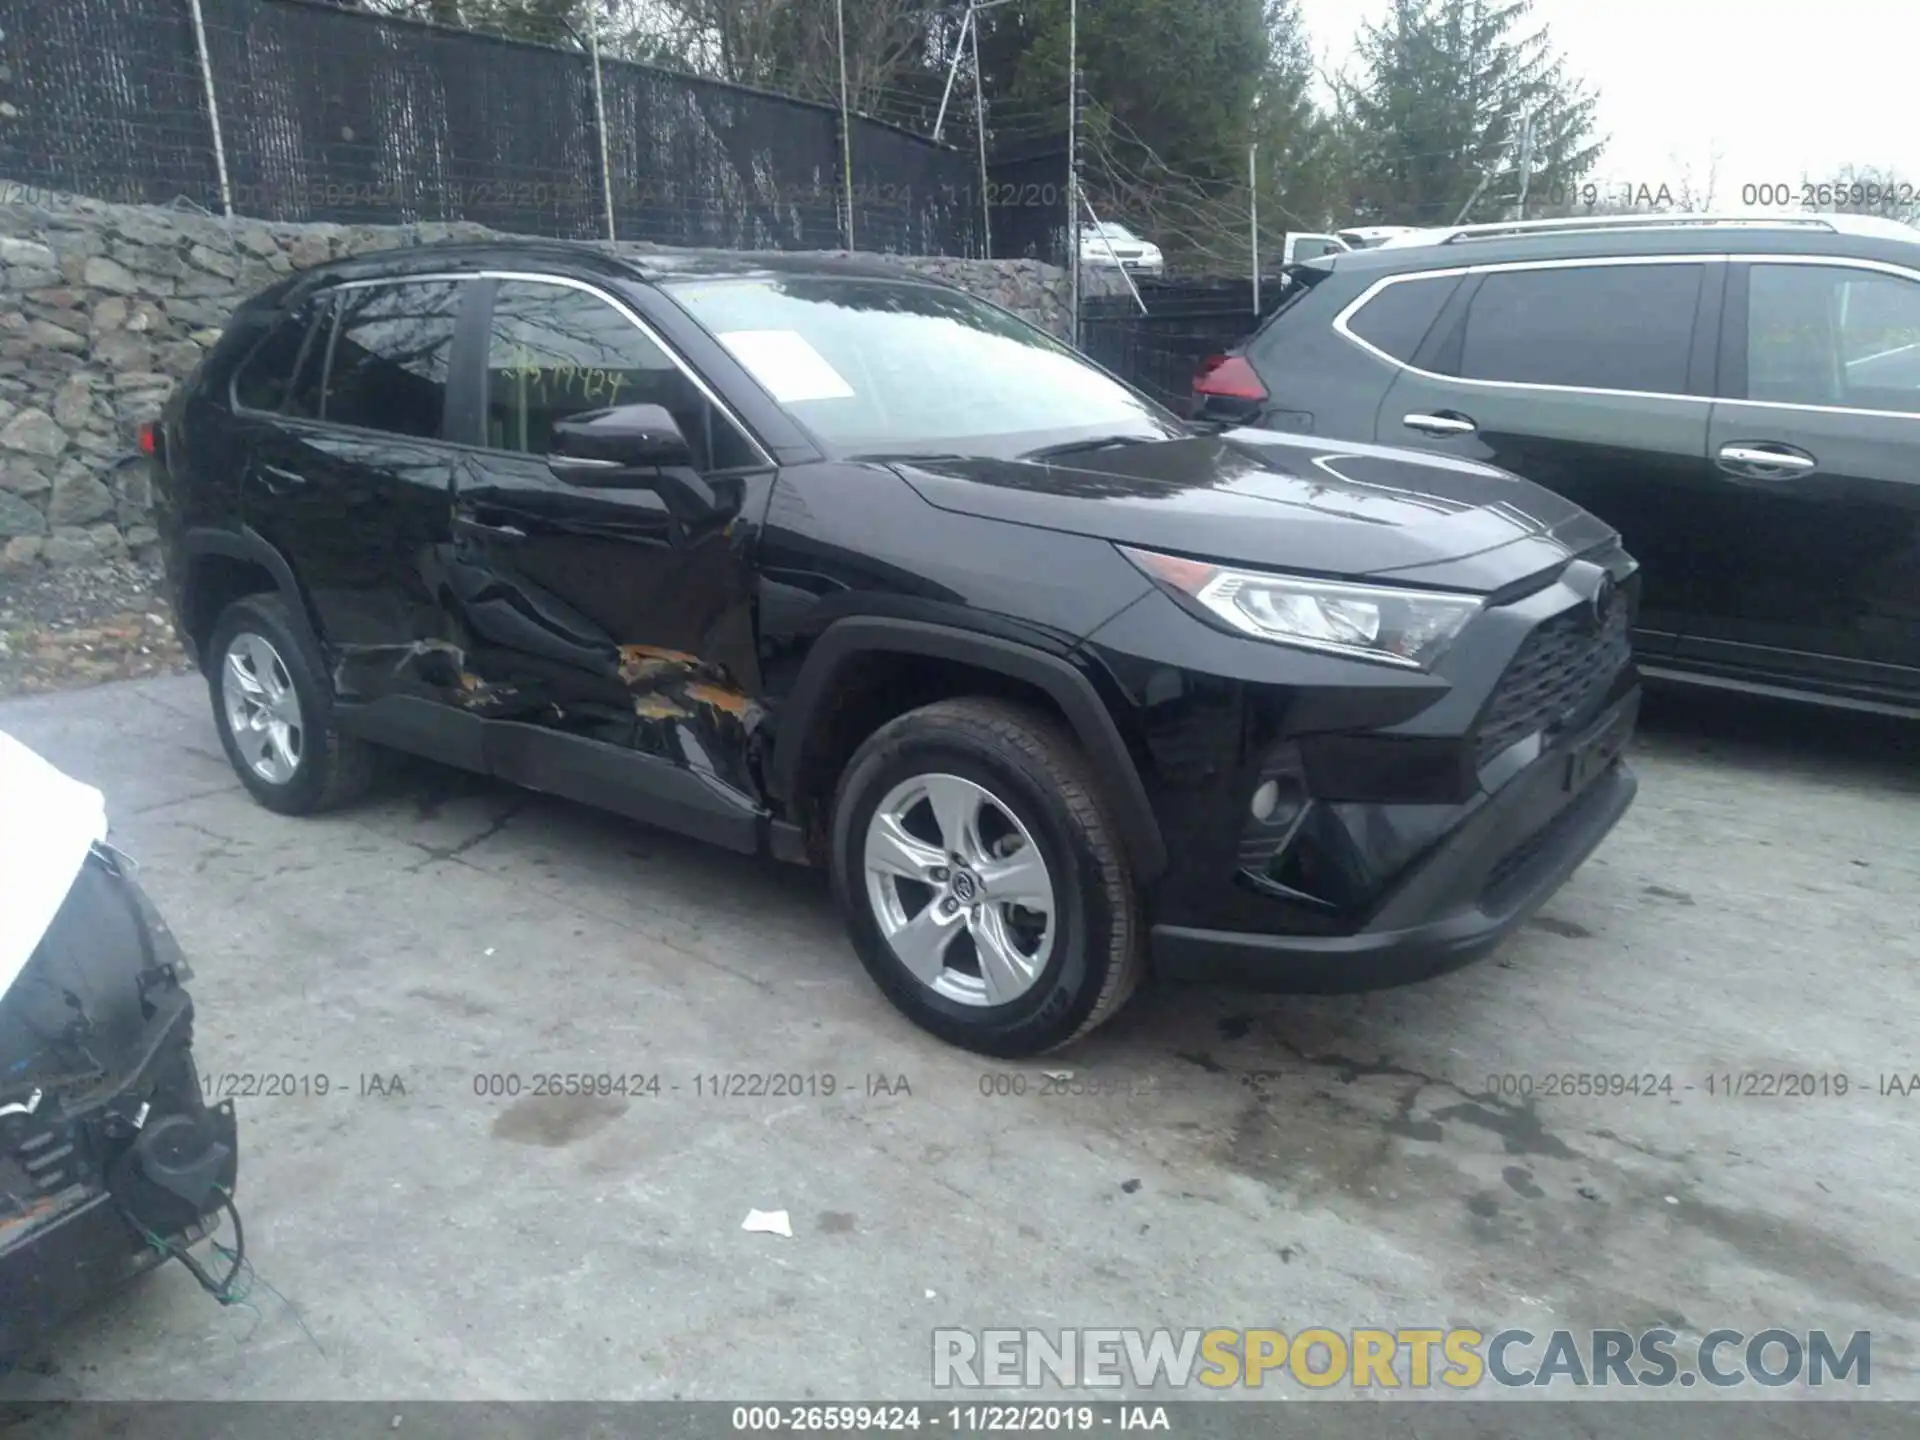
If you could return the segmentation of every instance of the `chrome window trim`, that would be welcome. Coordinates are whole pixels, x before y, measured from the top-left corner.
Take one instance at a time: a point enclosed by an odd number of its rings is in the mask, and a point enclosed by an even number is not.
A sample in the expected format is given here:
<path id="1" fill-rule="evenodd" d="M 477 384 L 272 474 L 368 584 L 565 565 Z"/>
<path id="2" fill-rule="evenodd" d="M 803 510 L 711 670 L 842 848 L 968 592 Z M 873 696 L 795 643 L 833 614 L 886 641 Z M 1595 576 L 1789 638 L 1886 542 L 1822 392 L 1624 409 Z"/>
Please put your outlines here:
<path id="1" fill-rule="evenodd" d="M 1681 401 L 1708 405 L 1723 404 L 1789 411 L 1920 420 L 1920 412 L 1897 411 L 1788 402 L 1763 401 L 1727 396 L 1708 396 L 1530 382 L 1489 380 L 1442 374 L 1402 361 L 1360 337 L 1349 327 L 1350 318 L 1388 286 L 1415 281 L 1517 271 L 1653 264 L 1794 264 L 1858 269 L 1888 274 L 1920 283 L 1920 270 L 1890 262 L 1854 257 L 1795 254 L 1702 254 L 1692 255 L 1623 256 L 1512 261 L 1419 270 L 1381 277 L 1342 309 L 1331 322 L 1332 328 L 1350 343 L 1393 368 L 1441 383 L 1489 389 Z"/>
<path id="2" fill-rule="evenodd" d="M 445 273 L 433 272 L 341 281 L 314 291 L 315 296 L 341 290 L 415 283 L 431 283 L 451 281 L 502 280 L 547 284 L 584 292 L 611 306 L 667 357 L 672 365 L 746 438 L 759 459 L 759 467 L 776 467 L 778 462 L 741 418 L 627 302 L 601 286 L 572 277 L 540 272 L 503 269 L 488 269 Z M 305 420 L 272 412 L 247 410 L 234 405 L 235 412 L 368 434 L 390 433 L 326 420 Z M 474 445 L 435 437 L 424 443 L 443 443 L 495 454 L 525 454 L 485 445 Z"/>

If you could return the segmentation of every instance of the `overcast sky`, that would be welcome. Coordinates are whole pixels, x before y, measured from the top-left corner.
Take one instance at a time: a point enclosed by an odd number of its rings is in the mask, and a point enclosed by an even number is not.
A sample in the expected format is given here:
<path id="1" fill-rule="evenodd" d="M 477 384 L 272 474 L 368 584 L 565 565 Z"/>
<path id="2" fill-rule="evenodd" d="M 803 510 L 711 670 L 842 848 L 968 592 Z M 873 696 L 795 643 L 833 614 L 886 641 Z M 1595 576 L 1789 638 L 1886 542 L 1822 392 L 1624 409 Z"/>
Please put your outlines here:
<path id="1" fill-rule="evenodd" d="M 1536 0 L 1533 21 L 1548 25 L 1554 44 L 1600 94 L 1599 129 L 1611 136 L 1600 170 L 1609 182 L 1672 188 L 1690 166 L 1699 190 L 1715 146 L 1721 151 L 1715 207 L 1739 209 L 1743 184 L 1798 182 L 1805 171 L 1821 178 L 1846 163 L 1899 170 L 1906 181 L 1920 179 L 1920 0 Z M 1381 17 L 1388 0 L 1300 0 L 1317 51 L 1335 68 L 1350 58 L 1360 22 Z"/>

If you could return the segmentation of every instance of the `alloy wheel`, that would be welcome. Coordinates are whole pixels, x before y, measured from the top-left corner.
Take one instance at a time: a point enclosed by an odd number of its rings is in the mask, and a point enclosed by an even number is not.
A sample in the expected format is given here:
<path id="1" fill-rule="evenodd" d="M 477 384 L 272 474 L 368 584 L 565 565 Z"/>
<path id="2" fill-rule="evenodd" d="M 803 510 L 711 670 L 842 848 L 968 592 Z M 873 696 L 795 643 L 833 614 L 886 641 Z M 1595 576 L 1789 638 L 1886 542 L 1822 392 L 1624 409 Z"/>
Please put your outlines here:
<path id="1" fill-rule="evenodd" d="M 232 638 L 221 661 L 222 698 L 229 732 L 244 760 L 259 777 L 275 785 L 287 784 L 298 771 L 304 748 L 304 726 L 299 699 L 284 661 L 270 641 L 257 633 L 242 631 Z"/>
<path id="2" fill-rule="evenodd" d="M 950 774 L 925 774 L 899 783 L 883 798 L 868 823 L 863 852 L 867 894 L 881 932 L 897 960 L 926 987 L 957 1003 L 983 1007 L 1007 1004 L 1030 990 L 1048 966 L 1057 934 L 1057 900 L 1049 868 L 1031 833 L 1006 801 L 975 781 Z"/>

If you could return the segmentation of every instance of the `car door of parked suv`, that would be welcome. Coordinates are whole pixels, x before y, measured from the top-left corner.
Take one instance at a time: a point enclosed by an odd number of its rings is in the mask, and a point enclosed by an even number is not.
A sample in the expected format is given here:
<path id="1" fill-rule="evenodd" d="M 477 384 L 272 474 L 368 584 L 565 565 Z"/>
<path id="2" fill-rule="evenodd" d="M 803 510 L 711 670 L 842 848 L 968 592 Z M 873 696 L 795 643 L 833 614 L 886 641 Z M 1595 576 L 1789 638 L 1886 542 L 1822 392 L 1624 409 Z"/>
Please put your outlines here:
<path id="1" fill-rule="evenodd" d="M 740 516 L 763 511 L 772 484 L 772 463 L 625 304 L 566 279 L 483 279 L 490 304 L 475 426 L 457 470 L 448 589 L 463 657 L 461 706 L 494 722 L 487 740 L 490 769 L 549 790 L 554 764 L 598 764 L 593 753 L 553 741 L 559 736 L 637 751 L 689 772 L 746 814 L 756 808 L 758 790 L 747 770 L 750 735 L 759 722 L 750 560 Z M 676 419 L 718 507 L 705 515 L 690 513 L 661 488 L 586 488 L 558 477 L 547 465 L 556 423 L 571 415 L 636 404 L 663 405 Z M 709 838 L 736 844 L 742 833 L 724 822 Z"/>
<path id="2" fill-rule="evenodd" d="M 1616 528 L 1643 569 L 1637 648 L 1651 654 L 1672 649 L 1688 612 L 1698 549 L 1715 538 L 1705 527 L 1717 478 L 1707 459 L 1708 398 L 1722 267 L 1707 260 L 1660 259 L 1523 262 L 1470 271 L 1410 359 L 1389 355 L 1400 367 L 1376 414 L 1374 437 L 1384 443 L 1440 450 L 1497 464 L 1575 501 Z M 1432 282 L 1417 272 L 1373 287 L 1335 323 L 1355 341 L 1384 354 L 1367 340 L 1373 307 L 1393 304 L 1393 286 Z"/>
<path id="3" fill-rule="evenodd" d="M 433 655 L 443 624 L 433 580 L 436 557 L 448 538 L 453 451 L 442 436 L 458 306 L 470 286 L 459 280 L 351 283 L 322 294 L 268 337 L 235 378 L 235 412 L 249 464 L 241 479 L 241 516 L 289 561 L 312 607 L 337 689 L 351 701 L 433 684 L 433 666 L 402 662 Z"/>
<path id="4" fill-rule="evenodd" d="M 1717 562 L 1681 649 L 1687 657 L 1875 693 L 1920 694 L 1920 274 L 1882 263 L 1822 257 L 1753 257 L 1731 266 L 1718 399 L 1712 411 L 1709 441 L 1719 496 Z"/>

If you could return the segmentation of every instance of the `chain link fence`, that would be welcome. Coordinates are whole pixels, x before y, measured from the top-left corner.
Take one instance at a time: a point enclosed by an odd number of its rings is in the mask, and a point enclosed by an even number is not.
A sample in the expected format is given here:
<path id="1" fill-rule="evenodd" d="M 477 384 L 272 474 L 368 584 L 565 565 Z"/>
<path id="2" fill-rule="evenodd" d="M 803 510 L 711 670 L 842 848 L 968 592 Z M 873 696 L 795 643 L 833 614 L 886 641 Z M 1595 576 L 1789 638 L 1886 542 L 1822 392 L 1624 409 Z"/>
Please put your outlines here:
<path id="1" fill-rule="evenodd" d="M 973 155 L 858 115 L 844 138 L 837 108 L 604 57 L 297 0 L 64 0 L 8 6 L 0 36 L 0 177 L 25 194 L 41 188 L 125 203 L 187 203 L 273 220 L 377 224 L 465 220 L 512 232 L 571 238 L 617 239 L 737 249 L 839 249 L 959 256 L 984 254 L 979 171 Z"/>

